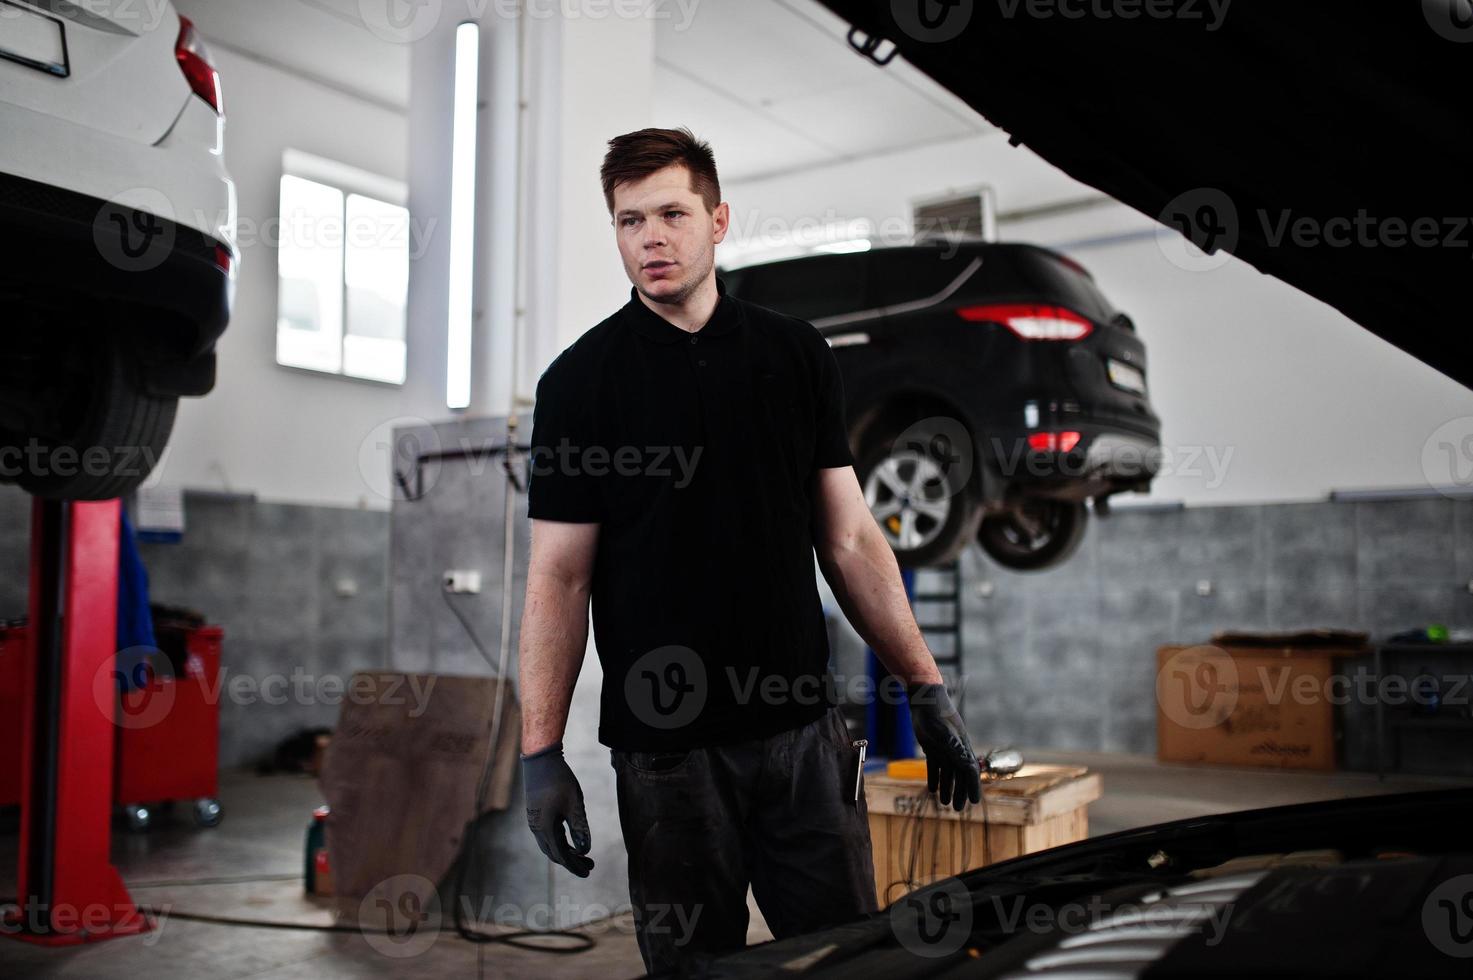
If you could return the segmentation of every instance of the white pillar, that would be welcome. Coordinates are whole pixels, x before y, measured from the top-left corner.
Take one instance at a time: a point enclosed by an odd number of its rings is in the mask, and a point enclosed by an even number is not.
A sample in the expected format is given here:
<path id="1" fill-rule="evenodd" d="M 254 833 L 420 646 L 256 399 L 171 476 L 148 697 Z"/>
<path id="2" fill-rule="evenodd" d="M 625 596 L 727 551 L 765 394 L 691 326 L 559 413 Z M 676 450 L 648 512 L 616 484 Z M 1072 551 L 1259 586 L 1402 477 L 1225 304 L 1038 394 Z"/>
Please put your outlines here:
<path id="1" fill-rule="evenodd" d="M 447 349 L 447 289 L 450 254 L 450 160 L 455 28 L 461 21 L 478 19 L 482 28 L 480 150 L 476 208 L 476 287 L 470 415 L 504 415 L 511 403 L 516 258 L 520 255 L 526 306 L 521 328 L 515 394 L 528 405 L 539 375 L 555 355 L 626 301 L 629 285 L 621 267 L 599 183 L 598 169 L 610 137 L 650 125 L 655 23 L 648 16 L 625 18 L 614 4 L 600 17 L 590 8 L 575 18 L 555 15 L 558 5 L 532 4 L 526 22 L 526 166 L 521 193 L 524 240 L 516 241 L 517 22 L 503 13 L 509 5 L 447 2 L 435 27 L 415 42 L 411 62 L 410 125 L 410 209 L 419 230 L 430 229 L 411 268 L 408 330 L 410 384 L 434 387 L 435 403 L 443 407 Z"/>

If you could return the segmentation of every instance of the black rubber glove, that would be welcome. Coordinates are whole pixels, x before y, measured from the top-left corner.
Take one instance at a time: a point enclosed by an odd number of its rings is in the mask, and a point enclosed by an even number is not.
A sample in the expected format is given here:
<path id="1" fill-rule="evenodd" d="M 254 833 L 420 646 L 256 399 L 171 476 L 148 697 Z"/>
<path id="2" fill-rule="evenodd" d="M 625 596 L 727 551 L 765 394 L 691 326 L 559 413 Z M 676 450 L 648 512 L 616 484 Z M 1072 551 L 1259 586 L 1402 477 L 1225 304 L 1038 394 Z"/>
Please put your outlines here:
<path id="1" fill-rule="evenodd" d="M 928 792 L 939 792 L 939 802 L 961 812 L 967 801 L 978 803 L 982 799 L 979 766 L 963 721 L 953 705 L 943 684 L 914 684 L 907 687 L 912 725 L 916 738 L 926 755 Z"/>
<path id="2" fill-rule="evenodd" d="M 562 742 L 535 753 L 521 756 L 528 824 L 542 852 L 552 861 L 563 866 L 577 876 L 587 878 L 595 862 L 586 856 L 591 848 L 591 838 L 580 785 L 564 758 Z M 563 825 L 566 821 L 571 830 L 573 843 L 570 847 Z"/>

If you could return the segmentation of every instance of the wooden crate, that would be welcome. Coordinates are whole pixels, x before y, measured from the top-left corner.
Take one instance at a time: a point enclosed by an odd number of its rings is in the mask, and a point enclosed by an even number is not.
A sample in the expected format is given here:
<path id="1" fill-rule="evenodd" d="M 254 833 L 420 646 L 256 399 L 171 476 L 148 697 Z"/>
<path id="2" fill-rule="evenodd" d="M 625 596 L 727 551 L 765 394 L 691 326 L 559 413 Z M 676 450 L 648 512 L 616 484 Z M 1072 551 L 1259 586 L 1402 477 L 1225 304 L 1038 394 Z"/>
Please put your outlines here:
<path id="1" fill-rule="evenodd" d="M 921 782 L 867 774 L 864 781 L 878 900 L 883 908 L 916 887 L 975 868 L 1084 839 L 1088 830 L 1087 806 L 1102 795 L 1101 777 L 1077 766 L 1027 765 L 1011 778 L 985 783 L 983 804 L 969 806 L 960 813 L 940 806 Z"/>

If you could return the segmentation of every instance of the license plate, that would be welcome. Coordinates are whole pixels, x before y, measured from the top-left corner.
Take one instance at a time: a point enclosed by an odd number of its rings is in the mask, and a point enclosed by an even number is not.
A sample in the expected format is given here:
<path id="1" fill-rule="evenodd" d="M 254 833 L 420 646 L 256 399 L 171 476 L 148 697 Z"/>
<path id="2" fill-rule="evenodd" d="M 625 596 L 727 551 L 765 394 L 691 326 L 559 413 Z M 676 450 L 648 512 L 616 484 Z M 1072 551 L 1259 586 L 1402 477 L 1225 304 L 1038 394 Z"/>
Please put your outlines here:
<path id="1" fill-rule="evenodd" d="M 6 0 L 0 0 L 0 58 L 4 58 L 59 77 L 69 77 L 69 63 L 65 37 L 65 26 L 60 20 L 19 6 Z"/>
<path id="2" fill-rule="evenodd" d="M 1123 389 L 1139 394 L 1145 394 L 1145 378 L 1143 372 L 1131 365 L 1112 359 L 1107 359 L 1108 376 L 1112 384 Z"/>

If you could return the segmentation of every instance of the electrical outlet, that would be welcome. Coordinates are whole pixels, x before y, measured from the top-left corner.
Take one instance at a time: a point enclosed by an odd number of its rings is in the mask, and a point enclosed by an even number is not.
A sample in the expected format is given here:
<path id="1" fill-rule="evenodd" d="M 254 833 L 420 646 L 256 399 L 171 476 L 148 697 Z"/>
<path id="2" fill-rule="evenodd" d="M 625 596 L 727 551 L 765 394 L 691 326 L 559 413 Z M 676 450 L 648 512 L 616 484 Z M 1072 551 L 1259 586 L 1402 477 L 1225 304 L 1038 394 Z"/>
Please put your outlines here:
<path id="1" fill-rule="evenodd" d="M 481 590 L 481 574 L 479 570 L 449 570 L 444 573 L 442 581 L 446 591 L 456 594 L 479 594 Z"/>

